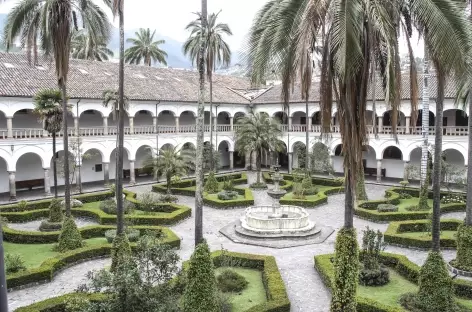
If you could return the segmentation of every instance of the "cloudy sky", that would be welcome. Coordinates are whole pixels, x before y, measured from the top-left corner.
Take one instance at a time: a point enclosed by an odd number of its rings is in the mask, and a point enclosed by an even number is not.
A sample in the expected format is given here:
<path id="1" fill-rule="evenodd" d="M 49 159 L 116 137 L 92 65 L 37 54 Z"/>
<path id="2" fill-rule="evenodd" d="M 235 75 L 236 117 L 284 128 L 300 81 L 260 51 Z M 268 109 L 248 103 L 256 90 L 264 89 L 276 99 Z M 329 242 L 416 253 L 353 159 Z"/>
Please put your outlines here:
<path id="1" fill-rule="evenodd" d="M 181 42 L 185 41 L 188 34 L 184 29 L 188 22 L 195 18 L 194 12 L 200 11 L 201 1 L 197 0 L 131 0 L 125 1 L 125 28 L 129 29 L 142 27 L 147 28 L 156 29 L 159 34 L 165 35 Z M 221 10 L 220 16 L 220 20 L 229 24 L 234 34 L 234 35 L 227 40 L 233 50 L 241 50 L 244 39 L 248 32 L 253 19 L 258 10 L 268 1 L 266 0 L 208 0 L 208 12 L 217 12 Z M 7 2 L 0 5 L 0 13 L 7 13 L 15 4 L 19 0 L 7 0 Z M 413 40 L 414 48 L 416 52 L 417 56 L 423 56 L 422 44 L 418 44 L 417 40 Z M 403 53 L 407 51 L 406 46 L 402 46 L 401 49 Z M 96 0 L 98 4 L 101 0 Z M 117 24 L 117 20 L 113 23 Z"/>

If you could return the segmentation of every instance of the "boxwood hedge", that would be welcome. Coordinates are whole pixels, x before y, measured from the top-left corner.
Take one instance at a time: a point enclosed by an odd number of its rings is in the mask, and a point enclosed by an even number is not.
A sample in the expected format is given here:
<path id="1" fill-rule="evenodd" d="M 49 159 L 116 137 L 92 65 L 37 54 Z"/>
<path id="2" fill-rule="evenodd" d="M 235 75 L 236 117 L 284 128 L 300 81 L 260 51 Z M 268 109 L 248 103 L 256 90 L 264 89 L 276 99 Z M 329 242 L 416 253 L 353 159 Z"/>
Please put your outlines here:
<path id="1" fill-rule="evenodd" d="M 386 243 L 409 247 L 420 248 L 431 248 L 431 237 L 408 237 L 401 234 L 411 232 L 424 232 L 428 231 L 428 220 L 415 220 L 411 221 L 391 222 L 384 235 L 384 239 Z M 462 221 L 453 219 L 451 220 L 441 220 L 441 230 L 454 231 L 458 229 L 459 225 L 463 223 Z M 440 244 L 442 248 L 456 248 L 457 244 L 456 238 L 450 238 L 440 237 Z"/>
<path id="2" fill-rule="evenodd" d="M 81 298 L 86 299 L 92 301 L 98 301 L 103 300 L 105 295 L 96 293 L 97 294 L 77 293 L 68 294 L 38 302 L 28 306 L 19 308 L 14 311 L 17 312 L 62 312 L 65 310 L 67 301 L 73 298 Z"/>
<path id="3" fill-rule="evenodd" d="M 417 285 L 420 272 L 420 267 L 409 260 L 406 256 L 397 254 L 382 252 L 380 256 L 380 262 L 394 270 L 407 280 Z M 314 260 L 314 264 L 324 283 L 329 288 L 331 288 L 334 271 L 333 270 L 333 265 L 330 258 L 334 258 L 334 254 L 323 255 L 315 256 Z M 357 312 L 395 312 L 404 311 L 402 309 L 386 306 L 380 302 L 357 296 Z M 455 295 L 467 299 L 472 299 L 472 282 L 460 279 L 454 279 L 453 282 Z"/>
<path id="4" fill-rule="evenodd" d="M 204 204 L 211 207 L 221 209 L 225 209 L 241 207 L 245 207 L 249 206 L 254 205 L 254 199 L 252 191 L 248 188 L 243 189 L 239 188 L 235 188 L 233 189 L 241 195 L 244 195 L 244 199 L 222 200 L 215 198 L 209 198 L 208 194 L 204 193 L 203 200 Z"/>
<path id="5" fill-rule="evenodd" d="M 103 245 L 91 246 L 78 249 L 62 253 L 52 258 L 46 260 L 37 268 L 27 270 L 7 275 L 7 285 L 8 289 L 16 288 L 22 286 L 34 283 L 49 281 L 53 278 L 54 274 L 60 270 L 72 264 L 82 261 L 100 257 L 110 256 L 112 245 L 104 243 Z M 164 235 L 163 242 L 176 248 L 180 248 L 180 240 L 177 235 L 167 228 L 159 227 L 141 227 L 133 227 L 142 230 L 148 230 L 155 231 L 160 230 Z M 99 235 L 103 235 L 104 231 L 115 228 L 110 226 L 100 226 L 100 228 L 93 233 Z M 83 238 L 91 238 L 85 236 L 82 231 Z M 54 233 L 57 237 L 59 232 Z M 136 244 L 132 245 L 133 248 Z"/>

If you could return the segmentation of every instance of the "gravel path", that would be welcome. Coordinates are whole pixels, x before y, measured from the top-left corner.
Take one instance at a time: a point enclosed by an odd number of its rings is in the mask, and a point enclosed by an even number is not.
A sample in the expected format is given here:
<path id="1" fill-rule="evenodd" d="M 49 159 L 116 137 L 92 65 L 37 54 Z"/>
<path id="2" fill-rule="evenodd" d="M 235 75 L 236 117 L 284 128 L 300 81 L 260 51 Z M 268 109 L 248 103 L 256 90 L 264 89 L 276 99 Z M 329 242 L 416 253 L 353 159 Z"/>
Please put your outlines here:
<path id="1" fill-rule="evenodd" d="M 37 220 L 24 223 L 8 223 L 8 227 L 12 229 L 24 231 L 39 231 L 39 228 L 42 221 L 47 219 L 39 219 L 41 220 Z M 76 223 L 79 228 L 94 225 L 98 225 L 100 224 L 90 219 L 82 218 L 75 218 Z"/>
<path id="2" fill-rule="evenodd" d="M 283 278 L 285 282 L 292 305 L 292 311 L 313 312 L 324 312 L 329 311 L 330 293 L 323 284 L 319 276 L 313 268 L 313 256 L 333 252 L 336 233 L 332 234 L 324 243 L 283 249 L 275 249 L 234 243 L 219 233 L 219 229 L 240 217 L 245 209 L 219 210 L 204 206 L 204 235 L 213 251 L 222 247 L 231 251 L 271 255 L 275 257 Z M 94 260 L 69 268 L 57 276 L 49 283 L 10 293 L 9 300 L 10 308 L 22 306 L 71 291 L 84 282 L 84 277 L 89 270 L 101 268 L 108 264 L 108 260 Z M 343 226 L 344 212 L 344 194 L 329 196 L 328 204 L 308 210 L 312 220 L 321 224 L 333 227 L 337 231 Z M 180 253 L 181 259 L 188 260 L 194 248 L 194 216 L 170 228 L 182 239 Z M 423 265 L 428 252 L 390 246 L 387 246 L 386 251 L 403 254 L 419 265 Z M 388 224 L 378 224 L 355 218 L 354 223 L 358 231 L 358 236 L 361 240 L 361 231 L 367 226 L 373 229 L 378 229 L 383 232 L 387 229 Z M 369 199 L 382 199 L 387 186 L 369 184 L 367 188 Z M 263 191 L 253 191 L 256 204 L 270 204 L 273 200 Z M 179 196 L 179 203 L 194 208 L 194 197 Z M 138 186 L 130 189 L 138 193 L 151 190 L 151 186 Z M 455 256 L 455 251 L 444 251 L 445 260 L 452 260 Z M 249 184 L 255 180 L 255 174 L 248 173 Z M 451 217 L 451 213 L 446 216 Z"/>

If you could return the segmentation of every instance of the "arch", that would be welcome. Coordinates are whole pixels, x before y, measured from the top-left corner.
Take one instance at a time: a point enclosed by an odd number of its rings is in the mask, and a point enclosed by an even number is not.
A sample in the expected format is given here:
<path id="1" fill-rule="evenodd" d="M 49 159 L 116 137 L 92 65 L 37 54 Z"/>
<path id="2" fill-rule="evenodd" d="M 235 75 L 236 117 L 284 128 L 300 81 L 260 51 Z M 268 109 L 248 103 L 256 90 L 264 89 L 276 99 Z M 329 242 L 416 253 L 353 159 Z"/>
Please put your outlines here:
<path id="1" fill-rule="evenodd" d="M 10 171 L 15 171 L 17 166 L 18 159 L 22 156 L 28 153 L 30 153 L 35 154 L 39 156 L 41 160 L 42 168 L 50 168 L 50 166 L 48 162 L 48 158 L 45 152 L 40 148 L 36 146 L 28 145 L 27 146 L 23 146 L 19 148 L 20 149 L 14 151 L 14 153 L 12 161 L 12 169 L 14 169 Z"/>
<path id="2" fill-rule="evenodd" d="M 166 143 L 162 145 L 160 149 L 161 150 L 165 150 L 172 149 L 176 146 L 170 143 Z"/>
<path id="3" fill-rule="evenodd" d="M 134 116 L 134 125 L 135 127 L 144 126 L 152 126 L 153 124 L 153 117 L 152 112 L 151 112 L 148 110 L 140 110 L 136 112 Z"/>
<path id="4" fill-rule="evenodd" d="M 209 125 L 210 123 L 210 118 L 213 118 L 213 114 L 210 113 L 210 111 L 204 111 L 204 123 L 205 125 Z M 213 124 L 213 119 L 212 122 Z"/>
<path id="5" fill-rule="evenodd" d="M 181 149 L 184 150 L 195 150 L 196 148 L 194 143 L 192 142 L 186 142 L 183 144 L 182 145 Z"/>
<path id="6" fill-rule="evenodd" d="M 366 120 L 366 125 L 370 126 L 374 125 L 378 125 L 378 116 L 379 115 L 375 114 L 375 123 L 373 123 L 373 113 L 375 113 L 371 110 L 366 110 L 365 116 Z"/>
<path id="7" fill-rule="evenodd" d="M 116 179 L 116 172 L 117 148 L 115 148 L 111 151 L 110 156 L 110 158 L 109 163 L 110 161 L 109 170 L 109 178 L 112 179 Z M 130 167 L 130 163 L 132 154 L 130 153 L 130 149 L 126 147 L 124 147 L 123 160 L 123 176 L 127 178 Z"/>
<path id="8" fill-rule="evenodd" d="M 339 144 L 335 146 L 333 150 L 333 155 L 336 156 L 343 156 L 342 153 L 342 144 Z"/>
<path id="9" fill-rule="evenodd" d="M 468 159 L 468 154 L 466 148 L 465 148 L 459 144 L 455 143 L 448 143 L 450 142 L 443 144 L 443 154 L 447 156 L 448 154 L 455 160 L 459 158 L 459 153 L 461 157 L 462 155 L 463 165 L 467 165 Z"/>
<path id="10" fill-rule="evenodd" d="M 124 157 L 126 157 L 128 159 L 135 159 L 131 157 L 134 155 L 131 153 L 129 148 L 125 146 L 124 149 Z M 108 161 L 110 162 L 115 158 L 113 157 L 118 148 L 117 147 L 113 149 L 109 155 Z M 106 162 L 105 159 L 104 162 Z"/>
<path id="11" fill-rule="evenodd" d="M 407 160 L 411 163 L 417 165 L 421 164 L 422 148 L 421 146 L 415 146 L 408 151 L 408 159 L 405 159 L 405 161 Z"/>
<path id="12" fill-rule="evenodd" d="M 448 109 L 443 111 L 443 126 L 446 127 L 467 127 L 468 125 L 468 117 L 465 111 L 460 109 Z"/>
<path id="13" fill-rule="evenodd" d="M 238 119 L 246 116 L 246 113 L 245 112 L 237 111 L 239 112 L 235 112 L 233 116 L 235 122 Z"/>
<path id="14" fill-rule="evenodd" d="M 12 120 L 12 125 L 13 129 L 21 129 L 38 128 L 42 128 L 42 121 L 39 120 L 38 116 L 34 114 L 32 109 L 20 109 L 22 110 L 17 110 L 14 114 Z"/>
<path id="15" fill-rule="evenodd" d="M 118 122 L 118 112 L 117 112 L 115 117 L 113 112 L 110 112 L 108 116 L 108 125 L 109 127 L 113 127 L 117 126 Z M 129 127 L 129 116 L 127 112 L 125 110 L 124 121 L 124 125 L 125 127 Z"/>
<path id="16" fill-rule="evenodd" d="M 291 164 L 289 164 L 289 157 L 287 152 L 288 150 L 286 142 L 281 141 L 284 147 L 284 150 L 280 152 L 276 153 L 276 157 L 277 157 L 275 161 L 276 164 L 280 165 L 283 168 L 287 169 Z M 277 163 L 277 159 L 278 159 L 278 163 Z"/>
<path id="17" fill-rule="evenodd" d="M 180 126 L 191 125 L 195 125 L 196 123 L 196 116 L 194 112 L 189 110 L 186 110 L 181 113 L 179 117 L 179 124 Z"/>
<path id="18" fill-rule="evenodd" d="M 403 158 L 403 154 L 399 148 L 395 146 L 389 146 L 385 148 L 382 153 L 382 159 L 395 159 L 402 160 Z"/>
<path id="19" fill-rule="evenodd" d="M 3 149 L 0 149 L 0 158 L 4 160 L 6 164 L 6 171 L 15 171 L 16 163 L 16 161 L 14 162 L 10 153 Z"/>
<path id="20" fill-rule="evenodd" d="M 292 124 L 299 124 L 303 125 L 307 124 L 306 113 L 303 111 L 296 111 L 291 115 L 292 119 Z"/>
<path id="21" fill-rule="evenodd" d="M 175 126 L 176 124 L 174 112 L 173 112 L 169 110 L 162 110 L 158 115 L 157 120 L 157 124 L 160 126 Z"/>
<path id="22" fill-rule="evenodd" d="M 273 118 L 277 119 L 280 123 L 281 124 L 288 124 L 288 116 L 286 112 L 280 111 L 278 111 L 273 114 Z"/>
<path id="23" fill-rule="evenodd" d="M 219 137 L 217 144 L 216 142 L 217 146 L 218 146 L 224 142 L 226 142 L 228 146 L 229 150 L 230 151 L 234 151 L 234 144 L 232 140 L 228 139 L 228 137 L 224 137 L 224 136 L 220 138 Z"/>
<path id="24" fill-rule="evenodd" d="M 220 167 L 223 168 L 229 168 L 230 166 L 230 143 L 226 140 L 222 140 L 218 145 L 218 151 L 220 154 Z"/>
<path id="25" fill-rule="evenodd" d="M 217 120 L 217 124 L 220 125 L 230 124 L 230 115 L 229 113 L 225 111 L 222 111 L 218 113 Z"/>
<path id="26" fill-rule="evenodd" d="M 392 120 L 393 116 L 392 115 L 393 111 L 391 110 L 389 110 L 385 112 L 382 117 L 382 125 L 385 126 L 392 126 Z M 398 126 L 405 126 L 406 124 L 406 118 L 403 112 L 399 111 L 398 110 L 397 125 Z"/>
<path id="27" fill-rule="evenodd" d="M 99 153 L 100 154 L 100 158 L 103 160 L 105 156 L 105 154 L 107 154 L 108 153 L 104 151 L 106 150 L 104 147 L 97 143 L 90 143 L 92 144 L 88 144 L 82 149 L 83 151 L 83 155 L 87 153 L 88 151 L 93 150 Z"/>
<path id="28" fill-rule="evenodd" d="M 142 168 L 149 159 L 155 155 L 154 151 L 151 145 L 142 145 L 136 149 L 135 158 L 135 168 L 138 169 Z"/>
<path id="29" fill-rule="evenodd" d="M 300 141 L 296 141 L 292 146 L 292 154 L 293 152 L 292 159 L 292 163 L 293 161 L 292 167 L 295 168 L 305 168 L 306 166 L 306 145 L 304 142 Z"/>
<path id="30" fill-rule="evenodd" d="M 292 143 L 290 148 L 289 151 L 290 153 L 294 153 L 295 151 L 295 150 L 296 145 L 304 145 L 302 146 L 306 147 L 305 141 L 297 138 L 293 139 L 292 138 L 291 143 Z"/>
<path id="31" fill-rule="evenodd" d="M 5 176 L 6 173 L 7 174 L 8 171 L 10 171 L 7 159 L 9 158 L 4 158 L 0 153 L 0 172 L 3 172 Z M 0 192 L 8 192 L 9 190 L 9 179 L 4 177 L 4 178 L 0 180 Z M 7 178 L 9 176 L 7 175 L 6 175 Z"/>
<path id="32" fill-rule="evenodd" d="M 99 111 L 94 109 L 89 109 L 80 113 L 79 122 L 79 124 L 81 128 L 94 127 L 102 127 L 103 125 L 103 116 L 102 112 Z"/>
<path id="33" fill-rule="evenodd" d="M 22 154 L 16 159 L 15 166 L 16 175 L 15 177 L 17 182 L 20 181 L 35 180 L 39 180 L 44 179 L 44 173 L 43 168 L 49 168 L 49 166 L 45 167 L 43 164 L 43 159 L 40 154 L 32 152 L 27 152 Z M 62 178 L 58 175 L 59 180 Z"/>
<path id="34" fill-rule="evenodd" d="M 2 111 L 0 111 L 0 129 L 7 129 L 7 124 L 6 113 Z"/>
<path id="35" fill-rule="evenodd" d="M 82 183 L 89 182 L 100 181 L 104 179 L 103 166 L 103 159 L 104 155 L 102 150 L 98 148 L 94 147 L 89 147 L 83 152 L 81 171 L 81 179 Z"/>
<path id="36" fill-rule="evenodd" d="M 466 163 L 464 155 L 459 150 L 450 148 L 448 149 L 443 150 L 443 158 L 446 162 L 463 167 Z"/>
<path id="37" fill-rule="evenodd" d="M 321 113 L 322 112 L 318 111 L 314 113 L 311 118 L 312 118 L 312 125 L 321 125 L 322 120 Z"/>
<path id="38" fill-rule="evenodd" d="M 430 127 L 434 127 L 435 123 L 435 114 L 431 111 L 429 111 L 429 125 Z M 422 125 L 422 119 L 423 111 L 421 108 L 418 112 L 417 124 L 416 125 L 417 127 L 421 127 Z"/>

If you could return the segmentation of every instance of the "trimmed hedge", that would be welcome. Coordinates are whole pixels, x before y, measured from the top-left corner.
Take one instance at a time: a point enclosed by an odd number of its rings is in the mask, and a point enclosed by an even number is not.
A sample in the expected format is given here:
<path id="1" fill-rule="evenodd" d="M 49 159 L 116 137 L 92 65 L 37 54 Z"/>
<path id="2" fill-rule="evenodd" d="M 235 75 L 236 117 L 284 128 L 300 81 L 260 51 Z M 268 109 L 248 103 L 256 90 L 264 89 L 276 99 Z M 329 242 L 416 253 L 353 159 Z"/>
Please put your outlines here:
<path id="1" fill-rule="evenodd" d="M 408 188 L 404 189 L 399 187 L 394 187 L 386 190 L 386 199 L 378 200 L 374 200 L 359 202 L 355 209 L 355 214 L 361 217 L 374 222 L 384 222 L 397 221 L 416 220 L 427 219 L 431 211 L 417 211 L 395 212 L 381 212 L 377 211 L 377 206 L 381 204 L 391 204 L 398 205 L 400 202 L 400 193 L 403 192 L 414 196 L 418 196 L 418 189 L 414 188 Z M 449 204 L 441 204 L 441 213 L 458 212 L 465 211 L 466 207 L 466 203 L 451 203 Z M 450 194 L 442 190 L 441 196 L 444 196 Z M 432 198 L 432 191 L 429 192 L 429 197 Z M 456 194 L 463 194 L 461 193 L 453 193 Z"/>
<path id="2" fill-rule="evenodd" d="M 14 288 L 30 284 L 52 280 L 55 273 L 67 266 L 84 260 L 100 257 L 110 256 L 112 245 L 110 244 L 104 244 L 95 246 L 85 247 L 59 254 L 55 257 L 46 260 L 37 268 L 27 270 L 12 274 L 7 275 L 7 285 L 8 289 Z M 173 247 L 180 248 L 180 240 L 177 235 L 167 228 L 157 227 L 142 227 L 132 227 L 141 230 L 160 230 L 164 234 L 163 243 L 168 244 Z M 101 226 L 101 228 L 95 232 L 103 236 L 105 231 L 115 227 L 107 226 Z M 82 231 L 83 238 L 89 238 L 91 237 L 86 237 Z M 132 243 L 132 247 L 135 247 L 136 245 Z"/>
<path id="3" fill-rule="evenodd" d="M 239 195 L 244 195 L 244 199 L 222 200 L 215 198 L 210 198 L 207 193 L 204 193 L 203 199 L 203 203 L 208 206 L 219 209 L 226 209 L 244 207 L 254 205 L 254 199 L 252 191 L 248 188 L 242 189 L 238 188 L 234 188 L 234 191 L 238 192 Z"/>
<path id="4" fill-rule="evenodd" d="M 387 243 L 409 247 L 422 248 L 426 249 L 431 247 L 431 237 L 407 237 L 400 234 L 410 232 L 427 232 L 429 220 L 416 220 L 414 221 L 391 222 L 384 235 L 384 241 Z M 458 228 L 463 222 L 459 220 L 450 219 L 452 220 L 441 220 L 441 230 L 453 231 L 457 231 Z M 457 242 L 456 238 L 451 239 L 440 237 L 440 246 L 444 248 L 457 248 Z"/>
<path id="5" fill-rule="evenodd" d="M 326 189 L 317 193 L 319 197 L 320 198 L 314 199 L 316 200 L 304 199 L 291 199 L 281 198 L 279 202 L 280 202 L 281 205 L 292 205 L 299 206 L 307 208 L 311 208 L 324 204 L 328 202 L 328 195 L 343 193 L 344 193 L 344 187 L 333 187 L 330 189 Z"/>
<path id="6" fill-rule="evenodd" d="M 76 298 L 82 298 L 94 302 L 103 300 L 105 295 L 97 293 L 92 294 L 82 293 L 72 293 L 68 294 L 38 302 L 28 306 L 19 308 L 14 311 L 17 312 L 63 312 L 66 307 L 66 302 L 71 299 Z"/>
<path id="7" fill-rule="evenodd" d="M 402 277 L 417 285 L 421 267 L 412 262 L 404 255 L 382 252 L 380 253 L 380 262 L 399 273 Z M 316 269 L 320 275 L 325 285 L 330 289 L 333 272 L 333 265 L 330 260 L 335 254 L 324 254 L 326 255 L 315 256 L 314 263 Z M 404 311 L 385 306 L 378 302 L 366 298 L 358 297 L 357 300 L 358 304 L 357 309 L 358 312 L 391 312 Z M 453 282 L 454 291 L 456 296 L 462 298 L 472 300 L 472 282 L 461 279 L 454 279 Z"/>

